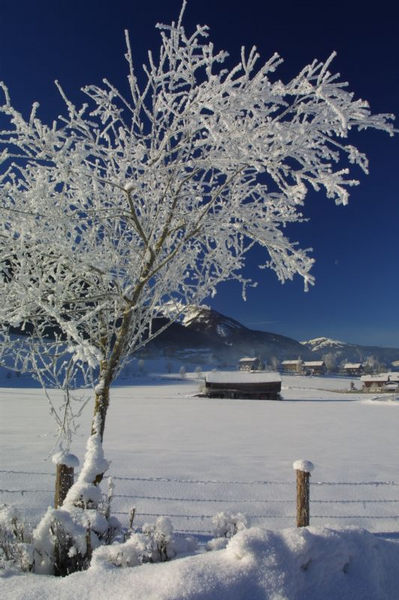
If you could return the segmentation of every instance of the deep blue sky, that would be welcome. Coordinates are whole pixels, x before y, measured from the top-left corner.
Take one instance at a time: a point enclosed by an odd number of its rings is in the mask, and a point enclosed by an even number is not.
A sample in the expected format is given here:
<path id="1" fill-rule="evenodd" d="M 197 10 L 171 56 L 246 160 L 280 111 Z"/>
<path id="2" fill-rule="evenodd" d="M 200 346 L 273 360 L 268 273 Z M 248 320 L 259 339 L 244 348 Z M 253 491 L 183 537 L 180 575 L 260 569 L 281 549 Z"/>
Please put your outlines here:
<path id="1" fill-rule="evenodd" d="M 305 212 L 311 222 L 293 227 L 291 234 L 304 247 L 313 247 L 316 264 L 313 271 L 317 284 L 306 295 L 299 279 L 281 286 L 272 272 L 256 271 L 256 252 L 247 268 L 259 282 L 258 288 L 249 290 L 247 302 L 242 302 L 239 286 L 225 284 L 211 303 L 213 307 L 250 327 L 271 331 L 302 339 L 325 335 L 351 342 L 399 347 L 399 278 L 398 274 L 399 232 L 398 180 L 399 176 L 399 136 L 393 139 L 381 133 L 369 132 L 355 137 L 359 147 L 369 155 L 371 174 L 367 177 L 356 171 L 362 185 L 352 189 L 349 207 L 337 207 L 321 195 L 309 197 Z M 57 77 L 70 96 L 78 100 L 77 90 L 83 84 L 99 82 L 104 75 L 117 84 L 125 77 L 123 29 L 130 29 L 136 63 L 141 65 L 149 47 L 158 48 L 158 34 L 153 27 L 157 21 L 168 23 L 178 15 L 181 0 L 152 0 L 144 3 L 130 0 L 0 0 L 0 79 L 8 84 L 15 106 L 26 113 L 32 102 L 38 100 L 41 105 L 40 115 L 44 120 L 56 117 L 63 109 L 53 82 Z M 185 18 L 187 28 L 196 23 L 209 24 L 216 47 L 228 50 L 234 60 L 238 58 L 241 45 L 256 45 L 265 60 L 277 50 L 286 61 L 276 76 L 281 79 L 289 78 L 314 58 L 326 59 L 334 49 L 338 52 L 334 70 L 340 72 L 357 96 L 369 100 L 374 112 L 399 112 L 399 21 L 393 12 L 394 2 L 381 0 L 368 10 L 364 1 L 302 1 L 267 2 L 263 0 L 247 0 L 235 3 L 227 0 L 189 0 Z"/>

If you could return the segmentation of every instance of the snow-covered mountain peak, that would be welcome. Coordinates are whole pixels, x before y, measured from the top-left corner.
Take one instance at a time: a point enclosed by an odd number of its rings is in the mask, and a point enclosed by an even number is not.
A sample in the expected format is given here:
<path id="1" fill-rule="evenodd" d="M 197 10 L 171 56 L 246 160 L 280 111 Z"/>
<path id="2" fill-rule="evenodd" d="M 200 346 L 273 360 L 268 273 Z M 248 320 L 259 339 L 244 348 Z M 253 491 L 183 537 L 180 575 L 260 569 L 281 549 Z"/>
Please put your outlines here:
<path id="1" fill-rule="evenodd" d="M 327 347 L 330 351 L 333 347 L 337 348 L 337 349 L 347 345 L 346 343 L 341 341 L 332 339 L 325 337 L 318 337 L 310 340 L 304 341 L 299 342 L 306 346 L 314 352 L 322 351 L 323 349 L 327 349 Z"/>
<path id="2" fill-rule="evenodd" d="M 192 305 L 185 310 L 185 314 L 181 323 L 186 327 L 191 327 L 200 328 L 204 330 L 213 330 L 216 335 L 223 338 L 227 338 L 231 335 L 232 331 L 243 330 L 247 329 L 237 321 L 221 314 L 205 305 L 198 306 Z"/>
<path id="3" fill-rule="evenodd" d="M 182 320 L 182 324 L 187 327 L 194 321 L 204 321 L 207 317 L 211 311 L 210 307 L 206 305 L 189 305 L 185 310 L 184 315 Z"/>

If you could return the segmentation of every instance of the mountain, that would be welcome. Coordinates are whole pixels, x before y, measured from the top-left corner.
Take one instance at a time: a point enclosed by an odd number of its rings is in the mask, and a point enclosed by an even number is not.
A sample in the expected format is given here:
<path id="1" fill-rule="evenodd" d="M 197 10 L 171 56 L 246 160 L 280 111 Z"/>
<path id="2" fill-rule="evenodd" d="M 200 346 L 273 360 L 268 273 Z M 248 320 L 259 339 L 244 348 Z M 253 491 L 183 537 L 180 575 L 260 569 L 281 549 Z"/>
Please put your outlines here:
<path id="1" fill-rule="evenodd" d="M 180 322 L 175 322 L 167 327 L 171 313 L 166 309 L 165 316 L 154 319 L 151 330 L 161 332 L 137 354 L 143 357 L 155 357 L 162 356 L 188 363 L 193 366 L 212 365 L 219 368 L 236 366 L 239 359 L 245 357 L 259 357 L 263 362 L 271 364 L 276 360 L 294 359 L 311 360 L 325 358 L 328 354 L 328 368 L 335 368 L 343 362 L 369 362 L 370 367 L 378 366 L 378 363 L 390 368 L 393 361 L 399 361 L 399 348 L 388 348 L 353 344 L 324 337 L 320 337 L 300 342 L 285 336 L 273 333 L 249 329 L 237 321 L 206 306 L 191 306 L 184 312 L 184 316 Z M 19 335 L 27 333 L 18 331 Z"/>
<path id="2" fill-rule="evenodd" d="M 195 364 L 213 364 L 217 367 L 235 366 L 240 358 L 247 356 L 257 356 L 267 363 L 271 363 L 274 358 L 278 360 L 302 358 L 304 360 L 320 359 L 328 355 L 330 366 L 337 366 L 343 362 L 364 362 L 368 360 L 370 364 L 382 363 L 389 367 L 393 361 L 399 360 L 399 349 L 357 345 L 323 337 L 300 342 L 288 337 L 273 333 L 249 329 L 237 321 L 206 306 L 193 306 L 189 308 L 181 322 L 175 322 L 146 347 L 145 352 L 158 353 Z M 167 318 L 158 318 L 154 324 L 154 329 L 161 329 L 167 322 Z"/>
<path id="3" fill-rule="evenodd" d="M 306 341 L 301 342 L 304 346 L 313 352 L 316 356 L 320 357 L 329 354 L 334 355 L 337 362 L 364 362 L 371 357 L 376 361 L 390 367 L 392 362 L 399 360 L 399 348 L 389 348 L 373 346 L 366 346 L 348 343 L 323 337 L 319 337 Z"/>
<path id="4" fill-rule="evenodd" d="M 304 360 L 314 358 L 312 351 L 297 341 L 282 335 L 249 329 L 237 321 L 205 306 L 192 306 L 180 323 L 175 323 L 163 332 L 148 345 L 148 352 L 161 351 L 166 355 L 177 356 L 182 359 L 200 362 L 212 362 L 219 366 L 235 366 L 240 358 L 247 356 L 256 356 L 268 363 L 274 358 L 281 360 L 290 358 L 295 359 L 300 356 Z M 156 319 L 155 328 L 159 329 L 166 323 L 166 319 Z"/>

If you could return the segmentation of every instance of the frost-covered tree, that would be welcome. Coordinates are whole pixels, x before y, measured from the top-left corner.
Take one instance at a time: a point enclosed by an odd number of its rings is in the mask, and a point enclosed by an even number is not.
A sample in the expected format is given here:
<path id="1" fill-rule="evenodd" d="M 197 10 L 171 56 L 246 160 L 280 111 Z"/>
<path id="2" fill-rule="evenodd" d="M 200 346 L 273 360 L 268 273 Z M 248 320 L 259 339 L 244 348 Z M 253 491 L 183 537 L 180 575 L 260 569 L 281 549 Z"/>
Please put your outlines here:
<path id="1" fill-rule="evenodd" d="M 335 371 L 337 368 L 337 362 L 338 354 L 333 352 L 328 352 L 322 356 L 322 358 L 325 364 L 328 371 L 331 372 Z"/>
<path id="2" fill-rule="evenodd" d="M 373 355 L 369 355 L 364 362 L 364 367 L 367 373 L 375 373 L 379 372 L 383 370 L 385 366 L 374 356 Z"/>
<path id="3" fill-rule="evenodd" d="M 69 100 L 60 84 L 56 83 L 67 108 L 64 115 L 48 126 L 39 119 L 37 102 L 27 119 L 14 108 L 5 84 L 0 112 L 10 125 L 0 132 L 1 153 L 0 196 L 0 318 L 5 346 L 10 326 L 34 328 L 40 354 L 40 340 L 56 330 L 67 361 L 96 370 L 95 404 L 91 438 L 82 477 L 100 482 L 106 464 L 100 452 L 112 382 L 131 355 L 154 335 L 153 323 L 167 305 L 171 320 L 187 306 L 214 294 L 218 283 L 232 278 L 242 283 L 243 295 L 250 282 L 241 275 L 248 252 L 255 244 L 265 250 L 261 268 L 272 268 L 282 282 L 299 274 L 307 285 L 314 282 L 310 270 L 314 259 L 284 234 L 284 226 L 302 220 L 301 210 L 308 190 L 322 191 L 339 205 L 348 203 L 348 188 L 358 182 L 349 176 L 349 162 L 367 172 L 367 158 L 346 140 L 352 129 L 376 128 L 392 133 L 391 115 L 372 115 L 366 101 L 357 100 L 330 70 L 331 58 L 324 63 L 314 61 L 286 84 L 273 76 L 282 59 L 275 55 L 261 64 L 256 49 L 242 50 L 240 62 L 231 68 L 225 66 L 227 53 L 215 50 L 204 25 L 187 35 L 182 23 L 183 10 L 177 23 L 160 27 L 161 46 L 155 57 L 150 51 L 143 75 L 137 75 L 127 34 L 128 93 L 122 93 L 109 81 L 83 88 L 87 101 L 78 107 Z M 85 499 L 94 505 L 98 501 L 87 489 Z"/>

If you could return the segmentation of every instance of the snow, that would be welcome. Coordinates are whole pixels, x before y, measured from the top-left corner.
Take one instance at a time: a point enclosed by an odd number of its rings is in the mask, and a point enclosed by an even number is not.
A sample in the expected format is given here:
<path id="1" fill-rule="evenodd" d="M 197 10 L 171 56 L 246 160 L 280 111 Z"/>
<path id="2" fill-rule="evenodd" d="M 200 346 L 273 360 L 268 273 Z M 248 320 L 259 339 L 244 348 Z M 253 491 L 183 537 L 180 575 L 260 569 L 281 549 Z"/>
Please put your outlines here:
<path id="1" fill-rule="evenodd" d="M 133 182 L 129 182 L 124 186 L 124 190 L 129 193 L 130 192 L 134 190 L 136 184 Z"/>
<path id="2" fill-rule="evenodd" d="M 209 383 L 258 383 L 277 382 L 281 382 L 281 377 L 279 373 L 271 372 L 259 372 L 237 371 L 227 371 L 225 372 L 211 372 L 206 375 L 206 381 Z"/>
<path id="3" fill-rule="evenodd" d="M 229 328 L 222 324 L 217 324 L 216 328 L 217 334 L 221 337 L 228 337 L 229 335 Z"/>
<path id="4" fill-rule="evenodd" d="M 347 345 L 346 343 L 338 340 L 332 339 L 325 337 L 314 338 L 309 340 L 301 341 L 300 343 L 309 347 L 311 347 L 311 351 L 317 352 L 325 348 L 329 348 L 332 346 L 338 346 L 338 347 Z"/>
<path id="5" fill-rule="evenodd" d="M 302 360 L 300 359 L 296 359 L 298 360 L 283 360 L 281 364 L 284 366 L 293 365 L 298 365 L 302 364 Z"/>
<path id="6" fill-rule="evenodd" d="M 228 600 L 284 598 L 290 600 L 396 600 L 399 578 L 396 566 L 399 556 L 397 506 L 398 493 L 397 434 L 399 423 L 399 402 L 386 397 L 375 403 L 373 394 L 347 393 L 349 378 L 282 376 L 283 402 L 239 400 L 234 402 L 195 397 L 199 384 L 189 373 L 186 380 L 177 382 L 148 376 L 135 384 L 112 389 L 110 411 L 104 440 L 105 452 L 116 487 L 112 507 L 125 524 L 130 507 L 137 506 L 136 527 L 157 521 L 156 514 L 169 518 L 176 531 L 203 531 L 198 540 L 208 542 L 216 521 L 211 518 L 222 510 L 248 517 L 249 528 L 210 546 L 221 549 L 184 554 L 166 563 L 120 568 L 101 558 L 102 548 L 89 571 L 75 574 L 63 579 L 5 571 L 1 580 L 2 598 L 16 600 L 91 598 L 156 600 Z M 0 502 L 12 503 L 35 524 L 52 502 L 55 467 L 46 458 L 51 450 L 53 424 L 47 412 L 47 401 L 39 389 L 0 388 Z M 293 461 L 301 456 L 317 463 L 311 481 L 311 527 L 295 529 L 295 475 L 292 470 Z M 90 408 L 86 409 L 72 452 L 83 457 L 90 420 Z M 116 547 L 110 547 L 115 556 L 119 556 Z"/>
<path id="7" fill-rule="evenodd" d="M 314 470 L 314 466 L 312 462 L 307 460 L 299 459 L 293 463 L 293 470 L 298 471 L 310 473 Z"/>
<path id="8" fill-rule="evenodd" d="M 80 598 L 86 600 L 108 599 L 173 600 L 284 600 L 385 600 L 397 598 L 399 547 L 397 543 L 376 538 L 365 530 L 351 529 L 336 530 L 310 527 L 309 528 L 274 531 L 251 528 L 240 532 L 232 538 L 225 549 L 174 560 L 168 563 L 122 568 L 94 564 L 89 570 L 60 579 L 30 575 L 4 577 L 2 581 L 2 597 L 12 600 L 40 600 Z"/>
<path id="9" fill-rule="evenodd" d="M 365 375 L 361 376 L 361 381 L 364 382 L 388 382 L 389 378 L 388 374 L 376 374 L 372 375 Z"/>
<path id="10" fill-rule="evenodd" d="M 84 502 L 88 503 L 101 501 L 101 495 L 99 487 L 93 484 L 97 476 L 105 472 L 109 467 L 110 463 L 105 458 L 98 425 L 97 426 L 98 432 L 89 436 L 86 446 L 85 461 L 76 482 L 69 491 L 64 502 L 64 506 L 73 507 L 78 498 L 82 498 Z"/>
<path id="11" fill-rule="evenodd" d="M 320 360 L 322 361 L 305 361 L 304 364 L 305 367 L 321 367 L 324 365 L 324 361 Z"/>
<path id="12" fill-rule="evenodd" d="M 205 323 L 205 324 L 210 322 L 212 312 L 209 306 L 203 304 L 201 305 L 195 305 L 191 304 L 191 305 L 184 307 L 184 313 L 182 323 L 186 327 L 191 325 L 193 321 Z M 229 336 L 232 329 L 244 329 L 244 327 L 239 323 L 231 319 L 225 318 L 216 324 L 216 331 L 221 337 L 225 337 Z"/>
<path id="13" fill-rule="evenodd" d="M 79 466 L 79 458 L 74 455 L 65 451 L 59 451 L 52 456 L 52 460 L 53 464 L 57 465 L 61 464 L 66 466 L 70 468 L 75 468 Z"/>
<path id="14" fill-rule="evenodd" d="M 206 315 L 210 309 L 210 307 L 206 305 L 194 305 L 192 304 L 185 308 L 184 315 L 183 314 L 182 324 L 185 326 L 189 326 L 192 322 L 196 320 L 205 314 Z"/>
<path id="15" fill-rule="evenodd" d="M 256 48 L 243 52 L 239 64 L 228 69 L 222 64 L 229 54 L 215 51 L 204 25 L 187 35 L 182 23 L 185 1 L 178 21 L 161 28 L 159 62 L 150 54 L 143 82 L 135 77 L 129 37 L 126 33 L 130 95 L 122 95 L 105 77 L 100 85 L 84 86 L 87 103 L 77 109 L 55 82 L 67 110 L 51 127 L 38 119 L 35 103 L 28 121 L 12 106 L 6 85 L 1 84 L 4 100 L 0 110 L 7 122 L 1 133 L 2 144 L 10 150 L 0 185 L 4 218 L 0 222 L 0 262 L 7 266 L 0 292 L 0 353 L 24 373 L 34 372 L 41 383 L 63 391 L 60 415 L 52 404 L 59 432 L 69 440 L 79 410 L 72 409 L 70 391 L 82 377 L 90 384 L 99 366 L 106 382 L 118 374 L 126 359 L 157 333 L 150 325 L 167 299 L 186 305 L 214 295 L 220 282 L 233 279 L 241 284 L 243 296 L 251 281 L 241 275 L 252 241 L 264 250 L 259 267 L 273 269 L 282 283 L 299 274 L 306 288 L 313 283 L 311 249 L 302 249 L 285 235 L 286 225 L 302 221 L 302 209 L 308 189 L 321 189 L 338 204 L 346 204 L 353 181 L 346 163 L 356 164 L 367 173 L 366 158 L 353 147 L 336 144 L 336 137 L 346 137 L 351 129 L 372 127 L 393 134 L 392 115 L 372 115 L 366 102 L 357 99 L 328 71 L 335 52 L 324 63 L 315 60 L 287 83 L 270 76 L 282 61 L 277 54 L 258 65 Z M 122 516 L 136 499 L 145 500 L 139 508 L 141 532 L 169 531 L 168 520 L 143 525 L 142 517 L 158 517 L 154 503 L 171 512 L 183 500 L 186 507 L 176 518 L 200 528 L 209 506 L 233 505 L 240 510 L 250 501 L 255 483 L 245 478 L 256 476 L 257 486 L 268 471 L 284 477 L 289 462 L 310 442 L 309 455 L 318 452 L 317 441 L 326 444 L 326 426 L 318 422 L 314 440 L 310 436 L 316 411 L 289 404 L 278 413 L 267 404 L 238 402 L 233 412 L 223 401 L 212 404 L 194 397 L 192 389 L 147 385 L 115 389 L 107 429 L 104 458 L 100 419 L 94 420 L 83 466 L 61 509 L 49 509 L 34 530 L 41 573 L 48 573 L 53 563 L 53 515 L 67 540 L 80 540 L 70 556 L 81 554 L 95 535 L 99 544 L 106 527 L 95 508 L 101 500 L 100 488 L 92 482 L 113 464 L 122 470 L 116 480 L 130 481 L 128 493 L 115 495 Z M 115 597 L 257 597 L 290 595 L 295 575 L 276 565 L 290 562 L 284 544 L 296 555 L 298 534 L 269 533 L 258 528 L 234 536 L 225 549 L 203 556 L 193 556 L 166 566 L 113 571 L 111 564 L 94 561 L 91 571 L 58 581 L 31 576 L 5 577 L 2 594 L 18 597 L 98 597 L 106 588 Z M 34 483 L 34 469 L 52 444 L 38 437 L 52 431 L 30 389 L 28 398 L 11 388 L 0 400 L 6 416 L 1 420 L 5 483 L 1 495 L 15 499 L 36 524 L 50 499 L 49 490 Z M 180 494 L 185 475 L 209 480 L 192 498 Z M 8 333 L 9 325 L 24 327 L 33 326 L 34 335 L 11 345 Z M 291 501 L 275 495 L 277 518 L 289 518 Z M 108 399 L 100 381 L 98 415 L 105 415 Z M 138 491 L 140 475 L 155 484 L 152 493 Z M 230 492 L 238 473 L 247 489 Z M 220 498 L 207 498 L 209 483 L 215 485 Z M 76 440 L 76 454 L 82 455 L 84 434 Z M 179 484 L 171 498 L 165 482 Z M 307 572 L 312 559 L 301 561 L 300 569 Z M 350 465 L 345 452 L 345 475 L 350 476 Z M 344 574 L 350 562 L 338 566 Z M 180 152 L 171 152 L 171 139 Z M 226 334 L 227 320 L 218 331 Z M 306 426 L 306 443 L 300 428 Z M 324 461 L 332 475 L 331 461 Z"/>

